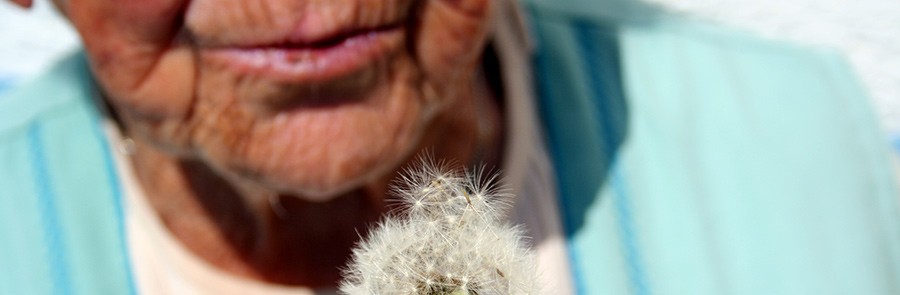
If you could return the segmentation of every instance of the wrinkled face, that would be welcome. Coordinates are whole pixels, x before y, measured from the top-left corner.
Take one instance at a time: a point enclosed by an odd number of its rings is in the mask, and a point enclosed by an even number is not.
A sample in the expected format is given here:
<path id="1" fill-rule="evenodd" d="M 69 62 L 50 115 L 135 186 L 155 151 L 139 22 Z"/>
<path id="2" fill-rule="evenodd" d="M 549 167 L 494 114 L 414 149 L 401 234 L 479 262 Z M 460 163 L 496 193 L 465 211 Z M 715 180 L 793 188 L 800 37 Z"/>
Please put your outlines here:
<path id="1" fill-rule="evenodd" d="M 467 95 L 487 30 L 490 0 L 150 0 L 128 1 L 104 0 L 68 0 L 63 8 L 83 38 L 96 78 L 132 136 L 139 137 L 175 156 L 200 159 L 222 173 L 292 193 L 321 197 L 362 183 L 387 172 L 406 159 L 417 146 L 431 119 Z"/>

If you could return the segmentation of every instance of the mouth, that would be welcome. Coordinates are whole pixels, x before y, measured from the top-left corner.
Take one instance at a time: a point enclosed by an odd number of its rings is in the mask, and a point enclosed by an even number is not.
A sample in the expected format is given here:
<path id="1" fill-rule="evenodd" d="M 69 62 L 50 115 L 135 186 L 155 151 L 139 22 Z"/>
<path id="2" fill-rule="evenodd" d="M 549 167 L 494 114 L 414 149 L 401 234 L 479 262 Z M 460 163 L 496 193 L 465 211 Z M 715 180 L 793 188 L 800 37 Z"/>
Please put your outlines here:
<path id="1" fill-rule="evenodd" d="M 387 26 L 350 31 L 307 42 L 282 42 L 265 44 L 230 46 L 212 46 L 201 49 L 203 57 L 239 73 L 265 77 L 283 83 L 315 84 L 331 82 L 357 73 L 373 66 L 401 48 L 403 44 L 403 27 L 399 23 Z"/>

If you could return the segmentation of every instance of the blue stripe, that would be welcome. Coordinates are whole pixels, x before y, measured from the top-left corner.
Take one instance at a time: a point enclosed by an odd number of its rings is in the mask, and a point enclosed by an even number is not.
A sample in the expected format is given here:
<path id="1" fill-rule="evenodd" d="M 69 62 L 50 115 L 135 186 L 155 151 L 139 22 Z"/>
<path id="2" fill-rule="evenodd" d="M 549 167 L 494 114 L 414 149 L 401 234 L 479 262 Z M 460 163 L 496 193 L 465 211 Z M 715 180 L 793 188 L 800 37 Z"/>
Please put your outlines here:
<path id="1" fill-rule="evenodd" d="M 116 229 L 118 234 L 120 249 L 119 253 L 122 255 L 123 267 L 125 274 L 128 294 L 137 294 L 133 276 L 132 267 L 129 252 L 127 246 L 124 207 L 122 188 L 115 166 L 109 141 L 103 133 L 100 125 L 98 121 L 93 120 L 92 129 L 94 135 L 100 144 L 104 160 L 104 167 L 106 171 L 107 179 L 112 191 L 112 201 L 115 207 Z"/>
<path id="2" fill-rule="evenodd" d="M 44 157 L 45 151 L 41 137 L 40 125 L 33 125 L 29 131 L 28 137 L 31 150 L 31 160 L 37 185 L 36 189 L 38 194 L 38 204 L 40 208 L 41 218 L 46 245 L 46 249 L 51 266 L 50 273 L 53 285 L 53 294 L 71 294 L 72 286 L 68 274 L 69 266 L 64 244 L 65 238 L 61 228 L 55 201 L 56 197 L 53 188 L 53 183 L 49 175 L 47 162 Z"/>
<path id="3" fill-rule="evenodd" d="M 631 204 L 628 191 L 623 177 L 619 168 L 615 167 L 612 172 L 612 187 L 614 191 L 613 197 L 617 214 L 617 218 L 622 246 L 625 251 L 628 273 L 632 283 L 634 294 L 645 295 L 652 294 L 643 266 L 643 261 L 639 250 L 639 246 L 636 238 Z"/>
<path id="4" fill-rule="evenodd" d="M 631 281 L 634 294 L 645 295 L 651 294 L 643 264 L 635 231 L 631 202 L 624 178 L 614 160 L 618 147 L 624 139 L 627 126 L 627 109 L 625 105 L 625 95 L 621 87 L 621 73 L 618 37 L 615 28 L 599 28 L 593 24 L 582 22 L 573 22 L 581 55 L 584 61 L 584 69 L 591 82 L 589 86 L 593 94 L 601 127 L 603 145 L 611 163 L 611 182 L 618 226 L 622 247 L 625 253 L 628 273 Z"/>

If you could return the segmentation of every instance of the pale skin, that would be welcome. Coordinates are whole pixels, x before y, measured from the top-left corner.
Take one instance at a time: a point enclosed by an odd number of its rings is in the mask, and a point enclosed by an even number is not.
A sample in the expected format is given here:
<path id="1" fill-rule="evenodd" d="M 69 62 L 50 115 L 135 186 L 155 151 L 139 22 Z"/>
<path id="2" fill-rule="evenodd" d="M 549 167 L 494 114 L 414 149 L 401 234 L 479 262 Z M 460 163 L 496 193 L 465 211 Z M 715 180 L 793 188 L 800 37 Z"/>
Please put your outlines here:
<path id="1" fill-rule="evenodd" d="M 139 182 L 150 203 L 170 232 L 191 252 L 224 272 L 265 282 L 312 287 L 335 286 L 350 249 L 367 227 L 389 209 L 385 206 L 390 180 L 424 150 L 436 157 L 467 164 L 482 160 L 496 166 L 497 156 L 478 159 L 476 155 L 496 155 L 500 147 L 500 112 L 478 69 L 488 30 L 492 0 L 156 0 L 134 1 L 100 0 L 62 0 L 57 3 L 81 36 L 96 80 L 120 121 L 126 135 L 134 139 L 136 148 L 131 158 Z M 30 0 L 12 0 L 27 8 Z"/>

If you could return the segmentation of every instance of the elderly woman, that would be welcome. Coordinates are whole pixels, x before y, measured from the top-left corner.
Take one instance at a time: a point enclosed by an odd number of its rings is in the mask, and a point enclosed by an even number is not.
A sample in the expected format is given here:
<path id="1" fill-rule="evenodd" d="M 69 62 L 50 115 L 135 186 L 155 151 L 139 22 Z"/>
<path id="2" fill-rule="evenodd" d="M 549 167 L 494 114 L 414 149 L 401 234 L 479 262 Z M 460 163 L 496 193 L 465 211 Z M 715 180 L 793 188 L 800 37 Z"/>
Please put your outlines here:
<path id="1" fill-rule="evenodd" d="M 388 210 L 389 182 L 421 153 L 460 164 L 503 167 L 507 184 L 518 194 L 512 220 L 524 224 L 537 252 L 545 293 L 640 294 L 822 293 L 886 294 L 900 290 L 900 236 L 894 185 L 862 95 L 836 56 L 777 44 L 665 16 L 636 4 L 584 1 L 529 1 L 527 18 L 516 2 L 495 0 L 283 0 L 252 1 L 166 0 L 147 1 L 61 0 L 56 3 L 82 37 L 84 50 L 0 101 L 0 236 L 0 293 L 159 294 L 305 294 L 331 292 L 356 240 Z"/>

